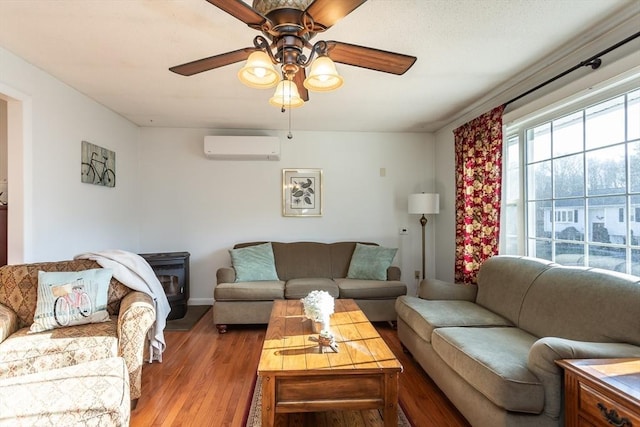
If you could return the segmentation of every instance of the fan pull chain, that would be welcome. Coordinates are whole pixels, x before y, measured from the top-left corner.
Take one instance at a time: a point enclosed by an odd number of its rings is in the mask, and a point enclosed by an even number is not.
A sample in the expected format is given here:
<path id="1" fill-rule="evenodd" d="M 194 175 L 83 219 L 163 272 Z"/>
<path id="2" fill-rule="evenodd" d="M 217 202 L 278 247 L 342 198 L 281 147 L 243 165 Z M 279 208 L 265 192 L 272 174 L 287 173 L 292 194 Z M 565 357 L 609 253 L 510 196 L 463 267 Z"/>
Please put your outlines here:
<path id="1" fill-rule="evenodd" d="M 289 115 L 288 126 L 288 131 L 287 138 L 289 139 L 293 139 L 293 135 L 291 131 L 291 108 L 289 105 L 289 112 L 288 110 Z M 290 100 L 289 102 L 291 102 Z"/>
<path id="2" fill-rule="evenodd" d="M 289 84 L 290 85 L 289 90 L 289 97 L 288 101 L 289 101 L 288 121 L 288 131 L 287 138 L 291 140 L 293 137 L 291 130 L 291 80 Z"/>

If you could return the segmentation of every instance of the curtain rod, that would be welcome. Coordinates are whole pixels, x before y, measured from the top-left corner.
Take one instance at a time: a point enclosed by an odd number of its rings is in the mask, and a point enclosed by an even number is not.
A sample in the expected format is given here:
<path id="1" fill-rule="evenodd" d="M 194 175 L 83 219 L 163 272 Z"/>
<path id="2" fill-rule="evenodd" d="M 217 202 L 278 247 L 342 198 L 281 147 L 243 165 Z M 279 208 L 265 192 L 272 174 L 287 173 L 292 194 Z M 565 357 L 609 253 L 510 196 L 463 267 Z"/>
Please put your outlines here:
<path id="1" fill-rule="evenodd" d="M 546 81 L 523 93 L 508 101 L 503 104 L 504 107 L 536 91 L 549 84 L 582 67 L 589 66 L 594 70 L 600 67 L 602 61 L 600 57 L 618 48 L 640 36 L 640 31 L 634 34 L 587 59 L 572 67 Z"/>

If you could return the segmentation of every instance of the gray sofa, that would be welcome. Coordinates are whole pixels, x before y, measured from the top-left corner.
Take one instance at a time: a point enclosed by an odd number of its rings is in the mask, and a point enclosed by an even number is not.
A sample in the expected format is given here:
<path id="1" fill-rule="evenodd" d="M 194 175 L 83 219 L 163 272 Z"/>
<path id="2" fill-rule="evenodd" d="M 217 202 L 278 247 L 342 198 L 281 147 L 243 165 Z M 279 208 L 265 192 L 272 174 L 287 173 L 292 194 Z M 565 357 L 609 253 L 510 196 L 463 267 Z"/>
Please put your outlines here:
<path id="1" fill-rule="evenodd" d="M 407 287 L 400 279 L 401 273 L 397 266 L 389 266 L 387 270 L 387 280 L 346 279 L 356 242 L 319 243 L 315 242 L 293 242 L 289 243 L 271 242 L 278 280 L 237 282 L 234 267 L 222 267 L 217 270 L 217 282 L 214 288 L 213 320 L 220 333 L 226 333 L 228 324 L 264 324 L 268 323 L 274 299 L 301 299 L 314 290 L 324 290 L 335 298 L 353 298 L 370 321 L 396 321 L 395 303 L 397 296 L 406 295 Z M 234 249 L 262 244 L 267 242 L 251 242 L 234 245 Z M 373 243 L 362 243 L 369 245 L 377 245 Z"/>
<path id="2" fill-rule="evenodd" d="M 534 258 L 506 256 L 496 256 L 484 262 L 479 272 L 477 286 L 458 285 L 430 279 L 421 283 L 418 297 L 404 296 L 397 299 L 398 335 L 403 345 L 473 426 L 563 426 L 563 372 L 553 361 L 568 358 L 640 357 L 640 278 L 598 269 L 579 267 L 566 267 Z"/>

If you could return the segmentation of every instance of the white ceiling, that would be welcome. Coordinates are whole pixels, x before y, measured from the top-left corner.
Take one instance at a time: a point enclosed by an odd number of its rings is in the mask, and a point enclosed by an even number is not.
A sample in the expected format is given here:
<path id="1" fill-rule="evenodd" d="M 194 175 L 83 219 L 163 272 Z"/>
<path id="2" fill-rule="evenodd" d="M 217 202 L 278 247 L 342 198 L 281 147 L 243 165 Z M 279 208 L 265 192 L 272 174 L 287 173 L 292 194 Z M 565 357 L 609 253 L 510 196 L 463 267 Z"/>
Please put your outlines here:
<path id="1" fill-rule="evenodd" d="M 507 81 L 520 81 L 529 67 L 542 63 L 554 52 L 575 42 L 597 24 L 636 0 L 370 0 L 314 40 L 335 40 L 412 55 L 419 59 L 403 77 L 340 64 L 338 68 L 345 80 L 344 86 L 334 93 L 310 93 L 310 101 L 301 108 L 293 110 L 293 128 L 299 130 L 385 131 L 415 132 L 434 131 L 455 119 L 464 109 Z M 168 71 L 171 66 L 249 46 L 258 32 L 204 0 L 0 0 L 0 45 L 139 125 L 150 126 L 256 129 L 287 129 L 287 116 L 266 102 L 274 90 L 251 89 L 241 84 L 236 77 L 241 62 L 186 78 Z"/>

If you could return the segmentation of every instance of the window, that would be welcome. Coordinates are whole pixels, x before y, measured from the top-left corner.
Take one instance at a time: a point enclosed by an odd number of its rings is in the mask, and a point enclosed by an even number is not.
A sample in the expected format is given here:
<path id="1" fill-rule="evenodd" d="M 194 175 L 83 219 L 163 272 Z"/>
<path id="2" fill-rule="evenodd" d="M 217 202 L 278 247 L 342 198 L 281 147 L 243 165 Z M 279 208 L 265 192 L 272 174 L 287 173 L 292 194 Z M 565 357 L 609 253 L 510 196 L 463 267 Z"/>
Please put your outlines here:
<path id="1" fill-rule="evenodd" d="M 538 119 L 509 126 L 505 135 L 506 140 L 505 161 L 506 169 L 504 186 L 506 211 L 503 217 L 506 243 L 502 245 L 502 253 L 522 254 L 550 260 L 567 265 L 591 266 L 640 275 L 640 88 L 636 87 L 572 109 L 546 115 L 538 115 Z M 510 179 L 517 174 L 517 179 Z"/>

